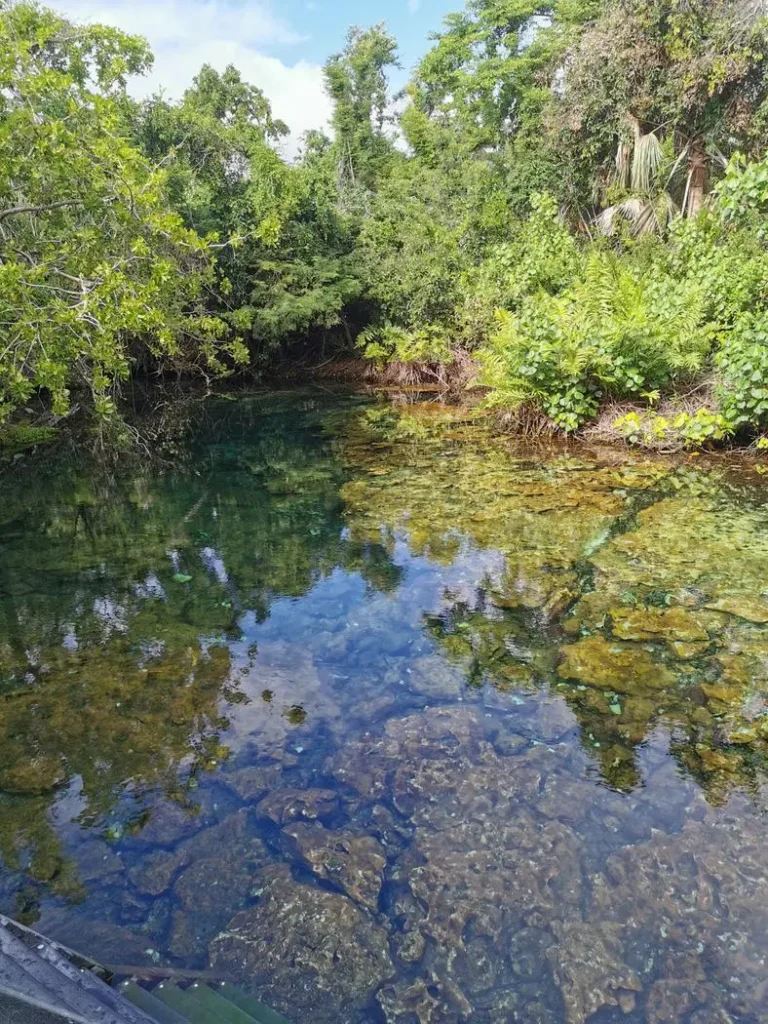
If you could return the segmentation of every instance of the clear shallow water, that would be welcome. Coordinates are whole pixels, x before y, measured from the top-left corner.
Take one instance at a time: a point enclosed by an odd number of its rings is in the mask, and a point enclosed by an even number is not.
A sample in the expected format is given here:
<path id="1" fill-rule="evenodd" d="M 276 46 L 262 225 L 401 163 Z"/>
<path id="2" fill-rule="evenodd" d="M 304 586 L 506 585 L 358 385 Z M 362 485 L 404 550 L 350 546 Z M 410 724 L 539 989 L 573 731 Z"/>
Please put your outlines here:
<path id="1" fill-rule="evenodd" d="M 510 446 L 457 412 L 426 404 L 398 407 L 364 398 L 287 394 L 201 404 L 159 433 L 154 455 L 107 471 L 80 454 L 39 460 L 3 478 L 0 564 L 0 908 L 109 963 L 204 968 L 249 987 L 296 1022 L 752 1022 L 768 1019 L 768 858 L 765 769 L 768 752 L 768 484 L 753 470 L 728 461 L 650 460 L 627 453 Z"/>

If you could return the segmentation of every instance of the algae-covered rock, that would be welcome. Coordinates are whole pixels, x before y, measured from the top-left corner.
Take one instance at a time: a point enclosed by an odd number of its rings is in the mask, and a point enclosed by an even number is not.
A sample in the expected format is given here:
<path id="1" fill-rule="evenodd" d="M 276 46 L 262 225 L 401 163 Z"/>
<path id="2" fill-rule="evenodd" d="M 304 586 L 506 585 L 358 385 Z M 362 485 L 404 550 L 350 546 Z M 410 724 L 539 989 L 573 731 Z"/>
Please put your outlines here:
<path id="1" fill-rule="evenodd" d="M 564 679 L 576 680 L 591 686 L 627 694 L 649 689 L 660 690 L 673 684 L 676 676 L 664 665 L 660 664 L 648 651 L 624 644 L 612 643 L 601 636 L 590 636 L 562 649 L 563 658 L 558 667 L 558 674 Z"/>
<path id="2" fill-rule="evenodd" d="M 373 911 L 377 909 L 386 861 L 384 849 L 373 837 L 326 829 L 318 822 L 308 823 L 300 822 L 286 827 L 283 832 L 290 846 L 314 873 L 318 877 L 337 886 L 355 901 Z"/>
<path id="3" fill-rule="evenodd" d="M 747 602 L 747 608 L 765 588 L 768 577 L 768 533 L 765 514 L 733 503 L 727 507 L 707 496 L 677 496 L 660 500 L 638 514 L 636 528 L 617 535 L 590 559 L 597 571 L 596 589 L 629 590 L 642 598 L 661 593 L 716 606 L 720 600 Z"/>
<path id="4" fill-rule="evenodd" d="M 41 795 L 57 788 L 67 781 L 67 773 L 61 761 L 53 757 L 37 756 L 22 760 L 0 772 L 0 790 L 12 794 Z"/>
<path id="5" fill-rule="evenodd" d="M 256 905 L 238 913 L 210 944 L 210 962 L 213 969 L 223 973 L 256 994 L 278 1010 L 300 1020 L 311 1020 L 320 1024 L 356 1024 L 366 1019 L 363 1012 L 380 986 L 395 973 L 389 953 L 387 932 L 365 911 L 343 895 L 295 882 L 287 865 L 271 868 L 262 883 L 263 888 Z"/>
<path id="6" fill-rule="evenodd" d="M 753 623 L 760 624 L 768 623 L 768 601 L 736 596 L 734 597 L 724 597 L 705 605 L 706 608 L 715 611 L 724 612 Z"/>
<path id="7" fill-rule="evenodd" d="M 645 607 L 641 608 L 624 607 L 611 610 L 612 633 L 617 639 L 633 641 L 666 640 L 687 643 L 709 640 L 709 635 L 693 614 L 680 607 L 662 608 Z"/>
<path id="8" fill-rule="evenodd" d="M 600 925 L 579 921 L 556 922 L 552 926 L 558 942 L 547 951 L 555 980 L 561 990 L 565 1007 L 565 1017 L 568 1024 L 582 1024 L 603 1007 L 620 1007 L 623 1001 L 634 1009 L 632 994 L 641 991 L 642 987 L 638 974 L 625 963 L 620 925 L 604 923 Z"/>

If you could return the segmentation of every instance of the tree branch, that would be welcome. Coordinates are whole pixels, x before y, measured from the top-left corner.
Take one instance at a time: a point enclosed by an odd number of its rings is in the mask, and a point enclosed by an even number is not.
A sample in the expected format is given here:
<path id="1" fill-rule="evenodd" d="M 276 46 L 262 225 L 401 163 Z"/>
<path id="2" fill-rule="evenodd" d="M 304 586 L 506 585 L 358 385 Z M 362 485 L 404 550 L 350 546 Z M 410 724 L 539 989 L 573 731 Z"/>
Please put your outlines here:
<path id="1" fill-rule="evenodd" d="M 24 205 L 19 205 L 5 209 L 0 211 L 0 222 L 10 216 L 28 213 L 37 214 L 61 208 L 82 205 L 83 200 L 71 200 L 61 201 L 50 204 L 36 206 Z"/>

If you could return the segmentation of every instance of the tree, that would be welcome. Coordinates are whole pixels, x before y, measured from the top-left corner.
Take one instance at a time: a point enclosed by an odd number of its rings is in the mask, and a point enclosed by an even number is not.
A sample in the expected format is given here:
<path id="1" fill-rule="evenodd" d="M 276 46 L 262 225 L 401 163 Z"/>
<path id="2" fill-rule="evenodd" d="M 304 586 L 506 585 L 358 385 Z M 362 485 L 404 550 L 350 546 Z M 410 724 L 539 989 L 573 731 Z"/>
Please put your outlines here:
<path id="1" fill-rule="evenodd" d="M 335 183 L 328 180 L 330 157 L 319 138 L 310 139 L 308 154 L 300 165 L 287 165 L 273 146 L 287 132 L 286 126 L 273 118 L 269 102 L 259 89 L 245 82 L 232 65 L 222 75 L 205 65 L 177 105 L 155 96 L 142 107 L 135 129 L 137 142 L 146 154 L 167 168 L 169 197 L 189 228 L 217 238 L 216 279 L 209 294 L 209 306 L 249 347 L 252 366 L 257 370 L 278 357 L 284 342 L 304 341 L 309 333 L 326 331 L 343 324 L 343 306 L 359 292 L 359 285 L 343 263 L 351 242 L 335 207 Z"/>
<path id="2" fill-rule="evenodd" d="M 635 143 L 653 133 L 661 143 L 669 139 L 676 166 L 684 169 L 675 199 L 688 217 L 701 210 L 712 174 L 736 148 L 755 154 L 765 145 L 768 90 L 765 68 L 768 55 L 768 25 L 761 6 L 746 0 L 641 0 L 611 0 L 570 49 L 563 64 L 561 87 L 548 104 L 545 118 L 567 165 L 587 167 L 600 203 L 628 167 Z"/>
<path id="3" fill-rule="evenodd" d="M 325 67 L 326 88 L 334 106 L 333 118 L 334 140 L 333 149 L 336 160 L 340 185 L 344 188 L 372 189 L 385 169 L 393 151 L 392 143 L 385 133 L 389 100 L 386 69 L 398 65 L 396 41 L 386 31 L 382 24 L 368 29 L 352 28 L 349 32 L 344 50 L 330 58 Z"/>
<path id="4" fill-rule="evenodd" d="M 115 412 L 115 392 L 141 353 L 159 362 L 170 360 L 224 370 L 223 357 L 243 358 L 242 347 L 224 338 L 224 325 L 200 305 L 201 290 L 212 274 L 208 247 L 171 209 L 165 199 L 166 173 L 146 160 L 125 137 L 130 104 L 124 92 L 126 77 L 146 70 L 152 59 L 144 41 L 103 26 L 78 27 L 32 2 L 0 4 L 0 148 L 4 156 L 0 170 L 0 420 L 42 388 L 50 393 L 54 413 L 64 414 L 70 406 L 70 390 L 79 389 L 102 417 Z"/>

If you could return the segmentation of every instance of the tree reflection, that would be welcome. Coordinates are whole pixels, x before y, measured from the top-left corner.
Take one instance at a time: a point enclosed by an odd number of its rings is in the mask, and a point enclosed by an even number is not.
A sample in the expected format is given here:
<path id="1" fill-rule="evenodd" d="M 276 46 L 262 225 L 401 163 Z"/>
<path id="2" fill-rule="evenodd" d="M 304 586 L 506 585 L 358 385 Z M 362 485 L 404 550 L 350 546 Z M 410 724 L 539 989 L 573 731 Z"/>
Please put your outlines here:
<path id="1" fill-rule="evenodd" d="M 314 398 L 286 401 L 278 397 L 200 404 L 172 423 L 166 410 L 157 436 L 160 459 L 128 457 L 123 464 L 107 464 L 76 447 L 54 463 L 33 460 L 5 478 L 0 541 L 0 852 L 8 868 L 27 877 L 25 903 L 40 885 L 73 899 L 83 891 L 50 820 L 57 794 L 77 779 L 80 807 L 76 822 L 90 828 L 102 825 L 126 793 L 137 806 L 132 827 L 141 829 L 143 794 L 162 793 L 181 804 L 190 804 L 190 780 L 221 763 L 229 754 L 221 742 L 229 707 L 245 699 L 231 653 L 246 612 L 263 621 L 276 598 L 299 597 L 338 566 L 360 573 L 373 588 L 393 589 L 401 576 L 380 544 L 351 541 L 345 534 L 340 493 L 345 478 L 326 433 L 329 403 Z M 286 712 L 289 723 L 303 723 L 305 710 L 297 705 Z"/>

